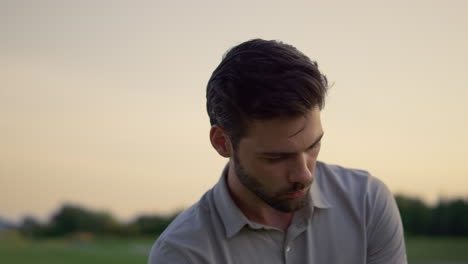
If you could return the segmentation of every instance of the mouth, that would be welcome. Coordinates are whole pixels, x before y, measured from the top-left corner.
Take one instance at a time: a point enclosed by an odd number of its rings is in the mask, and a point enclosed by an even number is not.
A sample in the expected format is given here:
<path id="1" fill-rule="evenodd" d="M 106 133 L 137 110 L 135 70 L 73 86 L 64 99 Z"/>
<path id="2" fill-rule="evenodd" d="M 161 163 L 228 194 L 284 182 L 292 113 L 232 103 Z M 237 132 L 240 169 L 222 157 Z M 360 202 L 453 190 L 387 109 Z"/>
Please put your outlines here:
<path id="1" fill-rule="evenodd" d="M 308 189 L 309 188 L 305 188 L 295 192 L 289 193 L 284 194 L 285 197 L 290 198 L 298 198 L 303 196 L 307 193 Z"/>

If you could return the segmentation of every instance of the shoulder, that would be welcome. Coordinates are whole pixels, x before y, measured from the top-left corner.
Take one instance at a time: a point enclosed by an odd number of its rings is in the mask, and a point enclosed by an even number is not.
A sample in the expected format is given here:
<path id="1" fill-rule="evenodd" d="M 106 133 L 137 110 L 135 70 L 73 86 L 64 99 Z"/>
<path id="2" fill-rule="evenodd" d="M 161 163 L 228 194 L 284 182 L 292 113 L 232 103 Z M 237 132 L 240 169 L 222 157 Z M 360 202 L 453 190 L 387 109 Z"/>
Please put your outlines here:
<path id="1" fill-rule="evenodd" d="M 342 166 L 332 164 L 328 164 L 323 162 L 317 161 L 317 167 L 319 172 L 327 175 L 327 177 L 333 177 L 335 181 L 338 181 L 343 184 L 347 184 L 354 183 L 357 181 L 367 181 L 371 176 L 369 172 L 364 170 L 351 168 L 347 168 Z"/>
<path id="2" fill-rule="evenodd" d="M 198 202 L 178 215 L 158 238 L 151 248 L 149 259 L 149 264 L 160 263 L 203 263 L 206 259 L 207 248 L 209 243 L 209 238 L 213 236 L 214 229 L 213 228 L 216 224 L 213 217 L 214 209 L 209 199 L 210 190 Z"/>
<path id="3" fill-rule="evenodd" d="M 359 169 L 347 168 L 337 165 L 328 164 L 321 162 L 317 162 L 317 180 L 320 185 L 321 189 L 328 193 L 332 192 L 335 193 L 337 192 L 346 196 L 360 197 L 371 189 L 380 188 L 386 188 L 383 182 L 373 176 L 367 171 Z"/>
<path id="4" fill-rule="evenodd" d="M 364 232 L 367 251 L 367 259 L 368 263 L 406 263 L 406 253 L 404 241 L 403 230 L 400 215 L 394 197 L 384 182 L 373 176 L 368 172 L 363 170 L 346 168 L 335 165 L 329 165 L 321 162 L 316 165 L 318 170 L 317 177 L 321 190 L 334 205 L 334 209 L 335 214 L 347 214 L 347 219 L 355 219 Z"/>
<path id="5" fill-rule="evenodd" d="M 357 169 L 347 168 L 340 166 L 326 164 L 322 162 L 318 162 L 317 167 L 317 179 L 319 187 L 325 198 L 338 208 L 353 210 L 355 214 L 362 216 L 367 223 L 369 220 L 370 215 L 383 208 L 382 206 L 390 204 L 394 203 L 394 198 L 390 191 L 384 182 L 370 174 L 368 171 Z"/>

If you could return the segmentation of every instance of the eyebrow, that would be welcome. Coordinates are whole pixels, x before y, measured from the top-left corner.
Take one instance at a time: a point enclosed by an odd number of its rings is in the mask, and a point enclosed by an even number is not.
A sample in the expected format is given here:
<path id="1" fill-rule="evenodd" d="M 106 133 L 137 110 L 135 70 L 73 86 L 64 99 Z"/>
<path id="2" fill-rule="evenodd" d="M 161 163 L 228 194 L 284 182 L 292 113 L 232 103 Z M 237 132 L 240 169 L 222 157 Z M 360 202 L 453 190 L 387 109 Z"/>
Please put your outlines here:
<path id="1" fill-rule="evenodd" d="M 258 152 L 257 154 L 261 155 L 270 156 L 287 156 L 295 154 L 295 152 Z M 318 144 L 319 144 L 321 140 L 324 135 L 323 131 L 322 133 L 311 145 L 306 148 L 306 150 L 310 149 L 314 147 Z"/>

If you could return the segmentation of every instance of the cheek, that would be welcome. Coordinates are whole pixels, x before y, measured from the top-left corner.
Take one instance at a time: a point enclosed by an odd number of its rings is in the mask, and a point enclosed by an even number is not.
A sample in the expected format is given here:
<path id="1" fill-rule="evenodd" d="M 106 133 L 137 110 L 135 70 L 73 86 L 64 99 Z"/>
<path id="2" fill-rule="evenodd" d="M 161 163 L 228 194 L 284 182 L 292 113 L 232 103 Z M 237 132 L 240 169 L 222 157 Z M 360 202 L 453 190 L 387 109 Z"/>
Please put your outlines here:
<path id="1" fill-rule="evenodd" d="M 308 164 L 311 164 L 315 165 L 316 162 L 319 154 L 320 152 L 320 147 L 319 147 L 316 149 L 311 150 L 308 154 Z"/>
<path id="2" fill-rule="evenodd" d="M 253 166 L 255 171 L 257 174 L 266 176 L 269 175 L 274 175 L 278 172 L 279 166 L 276 164 L 269 164 L 262 161 L 257 161 Z"/>
<path id="3" fill-rule="evenodd" d="M 308 158 L 308 164 L 313 165 L 315 165 L 316 162 L 318 157 L 318 152 L 313 152 L 315 153 L 311 153 Z"/>
<path id="4" fill-rule="evenodd" d="M 318 152 L 317 154 L 310 157 L 308 161 L 308 167 L 312 174 L 314 172 L 317 160 Z"/>
<path id="5" fill-rule="evenodd" d="M 287 164 L 285 163 L 270 164 L 262 160 L 254 160 L 247 165 L 250 174 L 259 180 L 266 184 L 270 184 L 269 183 L 273 184 L 281 180 L 281 178 L 286 178 L 283 176 L 287 175 Z"/>
<path id="6" fill-rule="evenodd" d="M 290 168 L 290 164 L 287 162 L 280 162 L 276 164 L 270 164 L 262 165 L 259 171 L 267 183 L 268 181 L 272 185 L 284 184 L 287 181 L 288 175 Z"/>

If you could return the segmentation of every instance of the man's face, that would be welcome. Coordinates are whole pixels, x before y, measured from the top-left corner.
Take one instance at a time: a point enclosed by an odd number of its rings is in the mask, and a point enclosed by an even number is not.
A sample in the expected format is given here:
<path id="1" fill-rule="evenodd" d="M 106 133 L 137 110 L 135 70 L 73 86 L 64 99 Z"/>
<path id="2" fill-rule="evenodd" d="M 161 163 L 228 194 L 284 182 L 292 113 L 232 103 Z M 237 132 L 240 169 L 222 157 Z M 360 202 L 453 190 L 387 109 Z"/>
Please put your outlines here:
<path id="1" fill-rule="evenodd" d="M 240 182 L 264 202 L 280 212 L 293 212 L 307 205 L 308 201 L 309 189 L 313 181 L 315 166 L 320 147 L 320 141 L 323 134 L 320 118 L 320 109 L 313 108 L 306 115 L 292 118 L 281 118 L 263 121 L 253 121 L 249 123 L 247 136 L 241 139 L 234 155 L 233 165 L 237 176 Z"/>

